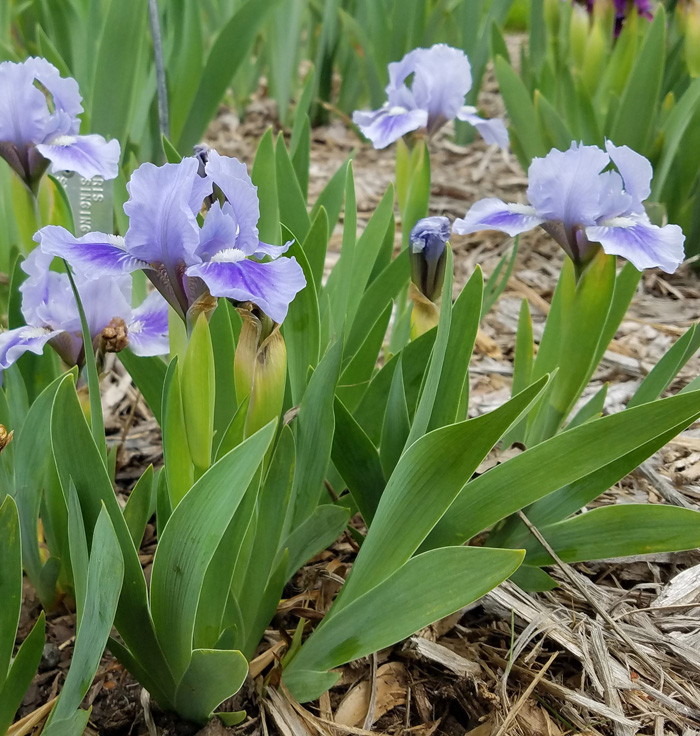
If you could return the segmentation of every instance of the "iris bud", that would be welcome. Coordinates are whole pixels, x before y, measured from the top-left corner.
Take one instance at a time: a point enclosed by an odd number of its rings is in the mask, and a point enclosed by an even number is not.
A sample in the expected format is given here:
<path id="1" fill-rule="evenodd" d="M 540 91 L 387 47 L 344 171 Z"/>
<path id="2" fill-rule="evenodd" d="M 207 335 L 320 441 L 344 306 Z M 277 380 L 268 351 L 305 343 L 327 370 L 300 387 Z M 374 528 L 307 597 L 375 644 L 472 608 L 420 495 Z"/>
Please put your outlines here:
<path id="1" fill-rule="evenodd" d="M 249 436 L 273 419 L 279 417 L 282 409 L 286 384 L 287 356 L 285 341 L 280 331 L 280 325 L 274 322 L 251 303 L 245 303 L 237 309 L 243 320 L 234 358 L 234 377 L 237 400 L 239 404 L 250 395 L 248 413 L 245 426 L 245 435 Z"/>
<path id="2" fill-rule="evenodd" d="M 449 239 L 450 225 L 447 217 L 436 216 L 422 219 L 418 221 L 410 233 L 409 248 L 411 268 L 411 279 L 415 285 L 425 297 L 431 301 L 436 302 L 440 297 L 442 288 L 446 258 L 446 246 Z"/>
<path id="3" fill-rule="evenodd" d="M 571 9 L 570 30 L 570 45 L 572 57 L 576 68 L 581 69 L 584 63 L 588 37 L 590 30 L 590 19 L 588 11 L 582 5 L 574 4 Z"/>
<path id="4" fill-rule="evenodd" d="M 685 49 L 686 62 L 690 76 L 694 78 L 700 75 L 700 2 L 696 1 L 686 3 L 684 10 L 686 16 L 685 39 Z"/>
<path id="5" fill-rule="evenodd" d="M 599 83 L 607 49 L 607 35 L 603 29 L 603 23 L 597 18 L 593 24 L 587 40 L 582 68 L 582 77 L 585 85 L 589 92 L 593 93 L 597 87 Z"/>
<path id="6" fill-rule="evenodd" d="M 410 233 L 409 248 L 412 281 L 409 293 L 413 306 L 411 317 L 411 334 L 414 339 L 435 326 L 439 318 L 438 303 L 442 292 L 446 259 L 446 249 L 450 232 L 449 218 L 437 216 L 420 219 Z"/>

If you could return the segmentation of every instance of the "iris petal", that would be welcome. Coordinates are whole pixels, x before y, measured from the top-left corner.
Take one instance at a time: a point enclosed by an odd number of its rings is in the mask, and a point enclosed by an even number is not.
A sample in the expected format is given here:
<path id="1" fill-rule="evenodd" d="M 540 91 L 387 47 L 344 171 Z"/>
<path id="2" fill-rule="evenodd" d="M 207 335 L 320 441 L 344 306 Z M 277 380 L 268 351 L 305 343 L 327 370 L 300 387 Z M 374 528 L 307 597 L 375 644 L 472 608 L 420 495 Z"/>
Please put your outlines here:
<path id="1" fill-rule="evenodd" d="M 446 121 L 454 119 L 463 105 L 465 96 L 472 86 L 471 66 L 463 51 L 444 44 L 436 44 L 429 48 L 415 49 L 414 66 L 415 75 L 412 88 L 416 106 L 429 112 L 429 128 L 433 121 L 442 118 Z"/>
<path id="2" fill-rule="evenodd" d="M 238 225 L 230 205 L 226 202 L 223 209 L 218 201 L 212 205 L 205 218 L 200 233 L 200 243 L 197 251 L 202 260 L 207 261 L 217 253 L 237 245 Z"/>
<path id="3" fill-rule="evenodd" d="M 196 253 L 199 243 L 199 228 L 196 217 L 204 199 L 211 191 L 211 180 L 198 176 L 198 161 L 194 158 L 186 158 L 177 164 L 168 164 L 158 167 L 150 163 L 143 164 L 134 172 L 127 187 L 130 196 L 123 209 L 129 218 L 129 228 L 125 236 L 125 248 L 130 254 L 149 263 L 162 262 L 170 272 L 174 273 L 179 263 L 190 265 L 200 260 Z"/>
<path id="4" fill-rule="evenodd" d="M 465 106 L 457 113 L 457 118 L 472 125 L 481 135 L 488 144 L 496 144 L 503 148 L 507 148 L 509 144 L 509 136 L 504 122 L 500 118 L 488 119 L 483 118 L 476 114 L 475 108 Z"/>
<path id="5" fill-rule="evenodd" d="M 86 277 L 93 278 L 103 275 L 114 276 L 150 268 L 149 264 L 125 251 L 123 245 L 123 240 L 117 236 L 96 232 L 90 232 L 78 239 L 61 226 L 44 226 L 33 237 L 40 245 L 42 252 L 66 259 L 77 272 Z"/>
<path id="6" fill-rule="evenodd" d="M 0 106 L 0 141 L 13 144 L 19 149 L 44 141 L 45 133 L 51 117 L 44 94 L 34 84 L 34 73 L 30 65 L 23 63 L 1 62 L 0 67 L 0 98 L 3 102 Z"/>
<path id="7" fill-rule="evenodd" d="M 295 258 L 281 258 L 274 261 L 262 263 L 246 259 L 238 260 L 234 262 L 216 261 L 194 265 L 187 269 L 187 276 L 200 277 L 206 284 L 213 296 L 229 298 L 240 302 L 251 301 L 266 313 L 274 322 L 281 323 L 286 318 L 289 304 L 295 296 L 307 284 L 302 269 Z"/>
<path id="8" fill-rule="evenodd" d="M 52 163 L 52 172 L 64 170 L 74 171 L 86 178 L 100 176 L 106 179 L 113 179 L 118 175 L 121 150 L 118 140 L 106 141 L 102 136 L 95 134 L 80 136 L 59 136 L 48 143 L 38 145 L 37 150 Z"/>
<path id="9" fill-rule="evenodd" d="M 609 156 L 597 146 L 585 146 L 575 143 L 566 151 L 552 150 L 543 158 L 535 158 L 528 171 L 529 183 L 527 194 L 529 201 L 537 211 L 537 215 L 545 220 L 562 221 L 567 229 L 577 225 L 595 225 L 599 215 L 602 181 L 598 175 L 609 163 Z"/>
<path id="10" fill-rule="evenodd" d="M 623 180 L 625 192 L 634 199 L 637 211 L 643 211 L 642 202 L 650 196 L 653 171 L 651 164 L 645 157 L 626 146 L 616 146 L 610 141 L 606 139 L 606 150 L 619 172 Z"/>
<path id="11" fill-rule="evenodd" d="M 362 132 L 373 144 L 376 149 L 383 149 L 400 138 L 407 133 L 420 129 L 428 124 L 428 114 L 427 110 L 399 108 L 385 106 L 376 111 L 370 112 L 356 111 L 353 115 L 353 122 L 360 127 Z"/>
<path id="12" fill-rule="evenodd" d="M 245 251 L 249 255 L 253 253 L 258 243 L 258 230 L 257 225 L 260 215 L 257 188 L 253 184 L 248 174 L 246 165 L 234 158 L 224 157 L 214 150 L 210 150 L 206 168 L 206 172 L 211 179 L 221 190 L 225 196 L 238 228 L 235 246 Z M 229 246 L 234 246 L 234 241 Z"/>
<path id="13" fill-rule="evenodd" d="M 519 204 L 508 204 L 497 198 L 486 198 L 475 203 L 463 218 L 454 220 L 453 232 L 460 234 L 468 234 L 487 229 L 498 230 L 513 236 L 530 230 L 544 222 L 543 218 L 539 217 L 534 208 Z"/>
<path id="14" fill-rule="evenodd" d="M 680 227 L 672 224 L 661 227 L 655 226 L 644 216 L 632 216 L 612 219 L 600 226 L 588 227 L 584 230 L 589 241 L 599 242 L 606 253 L 621 256 L 628 260 L 639 270 L 658 267 L 667 273 L 674 273 L 684 258 L 684 244 L 685 238 Z"/>
<path id="15" fill-rule="evenodd" d="M 152 292 L 139 307 L 134 310 L 131 319 L 127 325 L 129 347 L 134 354 L 141 356 L 163 355 L 169 353 L 168 322 L 168 304 L 158 292 Z"/>
<path id="16" fill-rule="evenodd" d="M 46 328 L 41 328 L 25 326 L 0 333 L 0 370 L 5 370 L 17 360 L 26 352 L 31 352 L 40 356 L 47 342 L 61 334 L 62 330 L 53 330 Z"/>

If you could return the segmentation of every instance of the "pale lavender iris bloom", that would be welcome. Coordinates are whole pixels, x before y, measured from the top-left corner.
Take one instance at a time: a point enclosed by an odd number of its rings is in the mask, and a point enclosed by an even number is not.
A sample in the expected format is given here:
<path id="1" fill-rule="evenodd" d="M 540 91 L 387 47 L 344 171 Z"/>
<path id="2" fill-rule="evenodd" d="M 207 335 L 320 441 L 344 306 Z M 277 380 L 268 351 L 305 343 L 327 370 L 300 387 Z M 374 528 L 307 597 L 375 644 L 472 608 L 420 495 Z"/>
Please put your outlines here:
<path id="1" fill-rule="evenodd" d="M 94 232 L 77 239 L 62 227 L 46 226 L 34 236 L 44 252 L 65 258 L 75 270 L 88 276 L 115 276 L 143 269 L 153 283 L 183 319 L 199 299 L 209 296 L 228 298 L 236 302 L 252 302 L 277 323 L 283 322 L 293 297 L 307 284 L 302 269 L 295 258 L 281 257 L 291 245 L 275 246 L 260 242 L 258 233 L 259 205 L 256 187 L 252 184 L 244 164 L 236 159 L 222 156 L 212 150 L 209 154 L 203 177 L 198 174 L 198 158 L 185 158 L 179 163 L 157 167 L 147 162 L 135 171 L 127 187 L 130 195 L 124 209 L 129 218 L 129 227 L 124 238 Z M 224 203 L 217 200 L 210 208 L 201 228 L 197 218 L 203 203 L 212 193 L 215 184 Z"/>
<path id="2" fill-rule="evenodd" d="M 678 225 L 657 226 L 652 224 L 642 203 L 649 196 L 653 170 L 648 160 L 625 145 L 617 147 L 607 140 L 605 152 L 597 147 L 574 143 L 568 151 L 552 150 L 545 158 L 534 158 L 528 172 L 529 184 L 527 192 L 530 205 L 508 204 L 496 198 L 483 199 L 474 204 L 463 219 L 456 220 L 453 227 L 455 233 L 466 234 L 488 229 L 499 230 L 513 236 L 540 225 L 560 244 L 575 263 L 584 262 L 592 243 L 599 243 L 607 254 L 623 256 L 639 270 L 656 267 L 673 274 L 684 258 L 684 235 Z M 611 162 L 616 169 L 609 169 Z"/>
<path id="3" fill-rule="evenodd" d="M 389 83 L 386 89 L 388 100 L 380 109 L 373 111 L 354 111 L 352 119 L 377 149 L 384 148 L 408 133 L 425 127 L 430 136 L 449 121 L 455 118 L 466 122 L 476 128 L 487 143 L 495 143 L 504 148 L 508 147 L 508 135 L 503 121 L 499 119 L 488 120 L 480 117 L 475 107 L 465 105 L 465 96 L 472 87 L 471 67 L 468 58 L 462 51 L 443 44 L 437 44 L 429 48 L 417 48 L 410 52 L 399 62 L 389 64 Z"/>
<path id="4" fill-rule="evenodd" d="M 0 370 L 8 369 L 24 352 L 42 353 L 46 343 L 51 344 L 67 366 L 83 365 L 85 356 L 79 312 L 72 288 L 67 274 L 49 270 L 53 256 L 34 249 L 20 267 L 29 275 L 20 287 L 22 298 L 21 310 L 27 325 L 0 333 Z M 120 335 L 120 348 L 127 345 L 135 355 L 148 356 L 165 354 L 169 351 L 168 332 L 168 307 L 161 295 L 154 291 L 136 310 L 131 307 L 131 276 L 87 278 L 76 275 L 75 282 L 83 304 L 94 348 L 98 349 L 106 327 L 113 327 Z M 108 345 L 107 351 L 116 351 Z"/>
<path id="5" fill-rule="evenodd" d="M 53 171 L 69 170 L 89 179 L 98 175 L 110 180 L 117 176 L 121 149 L 117 140 L 107 142 L 101 135 L 79 135 L 80 124 L 79 115 L 83 112 L 82 101 L 76 80 L 69 78 L 63 78 L 55 67 L 43 58 L 33 57 L 20 63 L 0 62 L 0 154 L 33 190 L 50 163 Z"/>

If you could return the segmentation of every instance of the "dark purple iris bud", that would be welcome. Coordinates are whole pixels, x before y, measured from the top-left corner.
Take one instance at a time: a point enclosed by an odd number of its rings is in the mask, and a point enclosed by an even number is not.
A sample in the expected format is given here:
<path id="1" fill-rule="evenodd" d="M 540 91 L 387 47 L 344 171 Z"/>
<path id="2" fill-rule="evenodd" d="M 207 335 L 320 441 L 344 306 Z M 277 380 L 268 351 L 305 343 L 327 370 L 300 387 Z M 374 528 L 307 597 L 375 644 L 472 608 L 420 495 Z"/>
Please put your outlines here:
<path id="1" fill-rule="evenodd" d="M 446 257 L 446 247 L 450 234 L 450 224 L 447 217 L 439 216 L 434 216 L 419 220 L 410 233 L 409 248 L 412 281 L 425 297 L 435 303 L 441 295 L 444 276 Z"/>
<path id="2" fill-rule="evenodd" d="M 585 263 L 592 244 L 598 243 L 606 254 L 623 256 L 639 270 L 657 267 L 668 273 L 673 273 L 684 259 L 684 234 L 678 225 L 670 224 L 660 227 L 651 223 L 643 204 L 651 193 L 652 166 L 646 158 L 626 146 L 616 146 L 607 140 L 605 150 L 596 146 L 573 143 L 567 151 L 553 149 L 543 158 L 535 158 L 528 171 L 528 204 L 508 204 L 497 198 L 486 198 L 475 203 L 463 218 L 455 221 L 453 231 L 461 235 L 489 229 L 503 231 L 512 237 L 541 225 L 560 245 L 576 264 Z"/>

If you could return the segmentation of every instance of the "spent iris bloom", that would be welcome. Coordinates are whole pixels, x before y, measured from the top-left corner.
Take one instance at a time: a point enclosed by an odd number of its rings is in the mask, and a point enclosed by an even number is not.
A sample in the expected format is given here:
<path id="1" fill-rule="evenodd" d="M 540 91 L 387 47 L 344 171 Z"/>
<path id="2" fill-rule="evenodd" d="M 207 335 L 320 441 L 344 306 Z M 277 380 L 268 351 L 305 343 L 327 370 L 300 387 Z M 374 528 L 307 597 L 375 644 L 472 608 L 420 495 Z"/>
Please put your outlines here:
<path id="1" fill-rule="evenodd" d="M 401 61 L 389 64 L 389 83 L 386 89 L 388 101 L 379 109 L 374 111 L 354 111 L 352 119 L 377 149 L 384 148 L 410 132 L 425 128 L 430 136 L 446 123 L 456 118 L 470 124 L 478 130 L 487 143 L 495 143 L 504 148 L 508 146 L 508 135 L 504 123 L 499 119 L 488 120 L 480 117 L 475 107 L 465 105 L 465 96 L 472 87 L 471 67 L 468 58 L 462 51 L 443 44 L 437 44 L 429 48 L 417 48 L 405 55 Z"/>
<path id="2" fill-rule="evenodd" d="M 120 148 L 117 140 L 107 142 L 101 135 L 79 135 L 80 125 L 79 115 L 83 112 L 82 101 L 77 82 L 71 78 L 63 78 L 55 67 L 43 58 L 33 57 L 20 63 L 0 62 L 0 98 L 4 102 L 0 108 L 0 157 L 4 158 L 30 188 L 35 189 L 41 177 L 51 163 L 52 171 L 69 170 L 89 179 L 98 175 L 107 180 L 117 177 Z"/>
<path id="3" fill-rule="evenodd" d="M 159 166 L 146 162 L 134 172 L 127 187 L 130 196 L 123 208 L 130 221 L 124 238 L 96 232 L 77 238 L 62 227 L 46 226 L 34 236 L 45 253 L 65 258 L 76 271 L 90 277 L 119 275 L 143 269 L 155 286 L 184 320 L 191 307 L 214 297 L 225 297 L 237 302 L 252 302 L 277 323 L 282 322 L 294 297 L 306 284 L 302 268 L 295 259 L 282 256 L 292 243 L 276 246 L 261 242 L 258 235 L 259 205 L 257 191 L 241 161 L 210 151 L 203 176 L 198 173 L 200 162 L 194 157 L 185 158 L 179 163 Z M 211 206 L 201 227 L 197 219 L 203 204 L 215 188 L 221 195 Z"/>
<path id="4" fill-rule="evenodd" d="M 67 274 L 50 271 L 52 256 L 35 249 L 21 265 L 28 277 L 20 287 L 22 298 L 21 310 L 27 325 L 0 333 L 0 369 L 5 370 L 27 351 L 41 355 L 46 344 L 51 344 L 67 366 L 83 365 L 85 356 L 78 306 Z M 76 275 L 75 281 L 85 312 L 94 348 L 103 352 L 117 352 L 128 346 L 136 355 L 150 356 L 168 353 L 168 307 L 161 295 L 153 291 L 136 310 L 131 307 L 131 276 L 87 278 Z"/>
<path id="5" fill-rule="evenodd" d="M 660 227 L 650 222 L 643 203 L 649 195 L 653 170 L 647 159 L 626 146 L 617 146 L 606 140 L 606 151 L 594 146 L 573 143 L 568 151 L 551 150 L 544 158 L 535 158 L 529 168 L 527 196 L 530 205 L 508 204 L 494 197 L 476 201 L 464 218 L 454 221 L 453 232 L 467 234 L 486 229 L 499 230 L 513 236 L 541 225 L 560 245 L 577 265 L 585 262 L 592 243 L 599 243 L 605 253 L 624 257 L 640 270 L 656 267 L 673 274 L 684 258 L 684 236 L 679 226 L 670 224 Z M 612 163 L 617 170 L 608 168 Z"/>
<path id="6" fill-rule="evenodd" d="M 450 224 L 448 218 L 443 216 L 435 216 L 420 219 L 411 231 L 409 241 L 409 252 L 411 267 L 411 277 L 413 282 L 420 290 L 425 297 L 434 302 L 439 298 L 442 290 L 446 257 L 446 247 L 450 234 Z"/>

